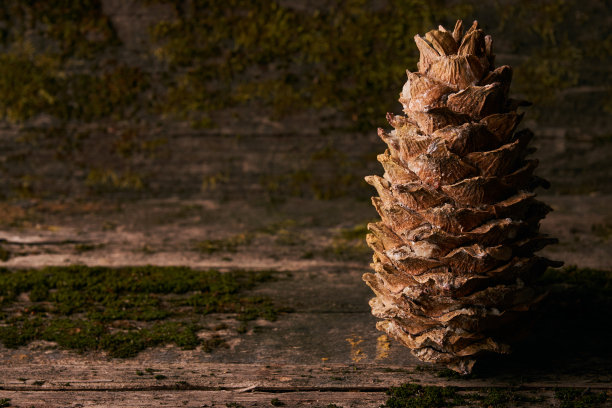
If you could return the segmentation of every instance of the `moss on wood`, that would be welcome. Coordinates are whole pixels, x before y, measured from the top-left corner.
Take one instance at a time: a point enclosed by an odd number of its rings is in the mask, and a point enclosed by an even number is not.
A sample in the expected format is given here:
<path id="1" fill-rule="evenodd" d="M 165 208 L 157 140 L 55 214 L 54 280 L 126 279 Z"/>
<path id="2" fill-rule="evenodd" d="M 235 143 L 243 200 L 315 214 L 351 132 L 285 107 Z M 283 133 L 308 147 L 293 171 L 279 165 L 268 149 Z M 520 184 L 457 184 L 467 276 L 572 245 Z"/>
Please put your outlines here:
<path id="1" fill-rule="evenodd" d="M 78 351 L 104 350 L 114 357 L 130 357 L 149 347 L 171 343 L 188 350 L 200 346 L 207 352 L 225 343 L 217 336 L 202 341 L 197 333 L 208 329 L 201 317 L 213 313 L 231 313 L 240 323 L 260 318 L 274 320 L 282 310 L 266 297 L 254 297 L 244 293 L 248 289 L 273 278 L 273 272 L 253 272 L 241 270 L 224 273 L 214 270 L 199 271 L 184 267 L 138 267 L 112 268 L 77 266 L 22 270 L 0 269 L 0 341 L 7 347 L 19 347 L 35 340 L 54 341 L 61 347 Z"/>
<path id="2" fill-rule="evenodd" d="M 533 392 L 514 388 L 478 388 L 472 391 L 463 390 L 456 387 L 424 386 L 412 383 L 408 383 L 397 387 L 391 387 L 387 393 L 390 397 L 382 407 L 391 408 L 424 408 L 466 406 L 488 408 L 507 408 L 519 406 L 531 406 L 535 404 L 555 404 L 554 400 L 541 395 L 535 397 Z M 557 400 L 563 401 L 558 391 L 555 395 Z M 604 401 L 607 399 L 598 395 L 598 401 Z M 599 405 L 584 405 L 595 407 Z M 589 391 L 585 393 L 596 394 Z M 566 393 L 564 389 L 561 394 Z"/>

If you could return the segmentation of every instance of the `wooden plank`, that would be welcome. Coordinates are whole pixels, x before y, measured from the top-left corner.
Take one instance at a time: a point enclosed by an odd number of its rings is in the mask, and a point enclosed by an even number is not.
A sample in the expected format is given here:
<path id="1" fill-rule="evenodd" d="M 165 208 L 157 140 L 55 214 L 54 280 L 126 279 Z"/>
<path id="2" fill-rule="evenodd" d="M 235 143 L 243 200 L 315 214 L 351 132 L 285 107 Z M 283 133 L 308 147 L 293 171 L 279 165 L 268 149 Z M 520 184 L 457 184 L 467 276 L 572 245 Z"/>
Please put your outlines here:
<path id="1" fill-rule="evenodd" d="M 0 398 L 12 398 L 15 406 L 168 406 L 179 406 L 186 400 L 189 406 L 223 406 L 234 401 L 246 406 L 269 406 L 272 398 L 294 398 L 286 406 L 325 406 L 332 403 L 342 406 L 379 406 L 386 398 L 384 392 L 388 387 L 410 382 L 426 385 L 455 386 L 467 391 L 480 387 L 520 387 L 537 395 L 550 394 L 555 387 L 573 387 L 612 390 L 612 373 L 609 369 L 612 355 L 605 346 L 607 337 L 599 325 L 579 325 L 564 316 L 551 316 L 539 322 L 528 342 L 509 357 L 492 360 L 476 379 L 439 378 L 440 370 L 426 366 L 411 356 L 407 349 L 388 339 L 375 329 L 375 321 L 367 302 L 373 293 L 361 280 L 361 274 L 368 270 L 367 263 L 300 259 L 295 246 L 280 248 L 287 258 L 258 257 L 256 253 L 265 249 L 272 237 L 263 236 L 251 246 L 232 255 L 232 261 L 223 260 L 221 253 L 208 257 L 175 249 L 156 255 L 133 252 L 132 258 L 124 258 L 117 243 L 81 256 L 95 256 L 86 263 L 105 264 L 132 262 L 137 254 L 141 263 L 177 264 L 228 269 L 239 267 L 252 269 L 279 268 L 292 274 L 258 287 L 252 293 L 272 297 L 281 305 L 293 308 L 296 312 L 283 315 L 275 322 L 259 321 L 249 323 L 249 332 L 240 334 L 234 330 L 233 319 L 224 315 L 209 315 L 213 321 L 228 323 L 230 329 L 213 333 L 222 335 L 229 346 L 209 353 L 199 350 L 184 350 L 171 346 L 148 350 L 129 360 L 111 360 L 102 352 L 92 352 L 81 355 L 39 342 L 16 350 L 0 347 Z M 181 230 L 155 232 L 151 236 L 177 235 L 185 238 L 176 246 L 189 247 L 185 240 L 198 238 L 199 226 L 180 226 Z M 31 255 L 10 259 L 16 262 L 48 264 L 48 260 Z M 371 395 L 372 399 L 362 403 L 350 399 L 357 390 L 358 396 Z M 60 249 L 58 254 L 47 254 L 65 259 L 75 256 Z M 209 401 L 194 405 L 193 401 Z"/>
<path id="2" fill-rule="evenodd" d="M 303 201 L 292 202 L 276 212 L 265 212 L 259 207 L 243 201 L 229 201 L 221 206 L 212 201 L 167 199 L 163 200 L 139 200 L 102 211 L 110 222 L 125 226 L 117 230 L 101 228 L 99 216 L 95 211 L 84 212 L 80 209 L 67 206 L 63 213 L 39 212 L 36 217 L 35 227 L 4 227 L 0 232 L 0 239 L 15 242 L 87 242 L 93 244 L 92 250 L 77 251 L 74 244 L 38 245 L 1 244 L 13 255 L 1 266 L 12 267 L 36 267 L 77 264 L 109 266 L 142 265 L 182 265 L 200 268 L 230 268 L 299 270 L 336 267 L 368 267 L 368 257 L 356 262 L 340 262 L 317 256 L 311 259 L 303 259 L 305 253 L 320 253 L 338 231 L 334 225 L 348 227 L 378 217 L 369 202 L 321 201 Z M 539 196 L 541 200 L 555 208 L 542 222 L 542 232 L 560 239 L 560 243 L 543 249 L 541 255 L 563 261 L 568 265 L 605 269 L 611 269 L 612 240 L 602 239 L 591 228 L 607 228 L 612 215 L 611 194 L 592 196 Z M 251 244 L 240 247 L 236 253 L 202 254 L 195 248 L 194 243 L 206 239 L 225 237 L 237 233 L 252 232 L 263 226 L 276 224 L 282 216 L 303 223 L 293 228 L 292 233 L 305 239 L 301 245 L 283 245 L 276 243 L 274 234 L 260 233 Z M 177 215 L 182 209 L 190 206 L 201 209 L 190 210 L 196 218 L 184 219 Z M 156 224 L 142 214 L 155 214 L 155 219 L 164 219 L 164 223 Z M 316 216 L 324 226 L 307 223 Z M 242 214 L 238 222 L 232 214 Z M 22 211 L 21 206 L 11 205 L 17 211 Z M 5 206 L 1 211 L 8 213 Z"/>
<path id="3" fill-rule="evenodd" d="M 110 359 L 102 352 L 93 352 L 82 355 L 57 348 L 53 343 L 37 342 L 19 349 L 0 348 L 0 389 L 17 391 L 52 390 L 150 390 L 187 388 L 198 390 L 236 390 L 248 388 L 264 391 L 352 390 L 377 391 L 408 382 L 432 385 L 452 385 L 464 388 L 513 386 L 518 384 L 532 389 L 543 387 L 574 387 L 611 389 L 612 373 L 609 369 L 612 356 L 603 345 L 604 333 L 580 339 L 575 337 L 572 321 L 558 318 L 538 325 L 529 342 L 509 357 L 497 357 L 484 362 L 478 378 L 462 379 L 440 377 L 440 369 L 425 365 L 410 355 L 407 349 L 387 338 L 375 329 L 375 321 L 366 304 L 370 290 L 359 281 L 363 269 L 347 269 L 340 271 L 321 269 L 316 271 L 304 271 L 265 285 L 254 292 L 278 298 L 284 293 L 295 294 L 280 303 L 301 312 L 284 314 L 275 322 L 260 321 L 252 322 L 248 333 L 239 334 L 229 328 L 226 332 L 214 332 L 226 336 L 228 347 L 208 352 L 201 350 L 184 350 L 172 345 L 144 351 L 131 360 Z M 209 316 L 222 322 L 227 316 Z"/>
<path id="4" fill-rule="evenodd" d="M 9 398 L 12 406 L 30 406 L 50 408 L 61 407 L 85 407 L 89 408 L 126 407 L 219 407 L 228 408 L 233 402 L 235 407 L 272 407 L 272 400 L 278 400 L 277 404 L 289 407 L 324 407 L 330 404 L 335 404 L 341 407 L 367 408 L 380 406 L 386 399 L 384 393 L 378 392 L 301 392 L 280 394 L 276 393 L 242 393 L 226 391 L 160 391 L 111 392 L 105 391 L 68 391 L 64 392 L 44 391 L 12 391 L 8 392 L 0 391 L 0 398 Z"/>
<path id="5" fill-rule="evenodd" d="M 609 379 L 593 376 L 565 376 L 557 379 L 554 375 L 522 379 L 515 376 L 472 378 L 446 378 L 437 376 L 436 372 L 418 367 L 331 364 L 309 365 L 276 365 L 201 363 L 187 366 L 172 364 L 143 365 L 110 361 L 87 364 L 72 364 L 44 365 L 22 364 L 3 367 L 0 377 L 0 389 L 16 391 L 51 391 L 94 390 L 128 391 L 169 389 L 247 391 L 283 392 L 308 391 L 343 391 L 383 392 L 390 387 L 413 381 L 422 385 L 453 386 L 469 389 L 484 387 L 511 387 L 520 386 L 527 389 L 566 387 L 612 389 L 612 383 Z"/>
<path id="6" fill-rule="evenodd" d="M 0 391 L 0 399 L 8 399 L 11 406 L 48 407 L 132 407 L 230 407 L 238 408 L 279 406 L 294 407 L 325 408 L 329 406 L 360 408 L 378 408 L 389 398 L 385 392 L 346 391 L 275 392 L 241 391 L 166 390 L 118 391 L 80 391 Z M 546 389 L 529 390 L 515 387 L 494 392 L 497 396 L 498 402 L 504 401 L 511 406 L 538 408 L 558 406 L 559 402 L 556 398 L 554 390 Z M 479 392 L 459 390 L 456 395 L 472 398 L 476 394 L 484 398 L 491 394 L 491 390 L 483 390 Z"/>

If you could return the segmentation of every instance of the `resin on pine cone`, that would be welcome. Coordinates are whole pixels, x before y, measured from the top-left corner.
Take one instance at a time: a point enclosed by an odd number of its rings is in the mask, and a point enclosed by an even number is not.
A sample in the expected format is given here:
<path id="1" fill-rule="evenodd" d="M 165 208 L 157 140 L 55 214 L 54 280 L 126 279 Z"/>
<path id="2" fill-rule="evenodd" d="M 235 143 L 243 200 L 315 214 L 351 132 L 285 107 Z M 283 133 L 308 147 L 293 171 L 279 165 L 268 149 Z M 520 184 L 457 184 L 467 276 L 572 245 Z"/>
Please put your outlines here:
<path id="1" fill-rule="evenodd" d="M 533 133 L 527 129 L 514 132 L 523 116 L 515 111 L 526 103 L 507 98 L 513 70 L 508 66 L 494 67 L 491 37 L 483 33 L 476 21 L 465 34 L 459 20 L 451 33 L 442 27 L 415 38 L 420 54 L 417 72 L 407 72 L 408 79 L 399 96 L 405 115 L 386 115 L 393 131 L 378 130 L 378 134 L 389 148 L 378 157 L 385 171 L 383 177 L 369 175 L 365 180 L 376 188 L 379 196 L 371 199 L 382 220 L 368 226 L 367 244 L 374 250 L 372 272 L 362 277 L 376 295 L 370 302 L 373 314 L 382 319 L 376 327 L 411 349 L 413 354 L 423 361 L 443 363 L 460 373 L 470 373 L 478 355 L 489 352 L 508 353 L 512 342 L 525 326 L 525 317 L 545 296 L 532 283 L 547 267 L 559 264 L 533 254 L 555 240 L 539 234 L 539 222 L 551 209 L 534 198 L 533 189 L 547 182 L 533 174 L 538 161 L 526 158 Z"/>

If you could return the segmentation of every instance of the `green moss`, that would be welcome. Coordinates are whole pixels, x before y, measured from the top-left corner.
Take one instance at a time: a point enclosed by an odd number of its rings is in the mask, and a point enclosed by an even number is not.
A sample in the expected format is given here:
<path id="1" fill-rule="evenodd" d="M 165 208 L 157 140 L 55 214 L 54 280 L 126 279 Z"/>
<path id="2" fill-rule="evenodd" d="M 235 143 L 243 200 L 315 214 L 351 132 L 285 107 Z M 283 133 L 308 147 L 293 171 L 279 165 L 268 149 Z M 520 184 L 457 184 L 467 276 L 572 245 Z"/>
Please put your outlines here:
<path id="1" fill-rule="evenodd" d="M 183 114 L 193 111 L 217 109 L 238 104 L 256 104 L 270 107 L 272 115 L 282 115 L 309 108 L 333 107 L 344 112 L 357 124 L 370 124 L 373 120 L 380 123 L 386 111 L 380 100 L 392 100 L 407 66 L 415 65 L 416 47 L 407 32 L 425 32 L 433 23 L 434 17 L 439 22 L 465 13 L 470 8 L 444 5 L 441 1 L 431 2 L 419 1 L 407 3 L 396 0 L 376 9 L 363 0 L 351 0 L 333 8 L 313 8 L 303 11 L 285 7 L 274 1 L 261 3 L 234 0 L 229 3 L 195 3 L 188 13 L 178 7 L 180 19 L 158 23 L 151 31 L 152 37 L 160 46 L 156 53 L 161 60 L 176 68 L 197 67 L 172 80 L 162 110 L 175 110 Z"/>
<path id="2" fill-rule="evenodd" d="M 354 240 L 358 239 L 360 240 L 364 240 L 368 232 L 367 226 L 368 222 L 359 224 L 358 224 L 351 228 L 345 228 L 340 230 L 338 236 L 346 240 Z"/>
<path id="3" fill-rule="evenodd" d="M 277 245 L 288 246 L 296 246 L 304 244 L 305 240 L 299 232 L 294 229 L 279 229 L 275 235 L 275 241 L 274 241 Z"/>
<path id="4" fill-rule="evenodd" d="M 130 171 L 126 171 L 120 174 L 113 170 L 102 168 L 97 168 L 89 171 L 85 183 L 93 191 L 98 192 L 102 192 L 126 190 L 139 191 L 145 189 L 145 183 L 141 175 L 134 173 Z"/>
<path id="5" fill-rule="evenodd" d="M 154 158 L 157 156 L 160 149 L 168 144 L 168 139 L 165 137 L 156 137 L 152 139 L 146 139 L 141 128 L 129 127 L 118 132 L 117 139 L 113 142 L 112 151 L 125 159 L 130 159 L 136 156 L 143 156 L 147 158 Z"/>
<path id="6" fill-rule="evenodd" d="M 245 296 L 242 292 L 272 278 L 272 272 L 237 271 L 222 273 L 214 270 L 200 271 L 178 267 L 130 267 L 114 269 L 97 267 L 74 266 L 12 271 L 0 268 L 0 304 L 2 311 L 0 318 L 0 341 L 7 347 L 16 348 L 37 339 L 55 342 L 61 347 L 82 352 L 90 350 L 106 350 L 111 357 L 130 358 L 146 348 L 171 343 L 188 350 L 202 345 L 202 350 L 209 351 L 224 344 L 219 336 L 202 342 L 197 333 L 205 328 L 200 322 L 202 316 L 212 313 L 232 313 L 241 323 L 260 318 L 272 320 L 285 310 L 274 305 L 269 298 Z M 29 302 L 18 300 L 21 294 L 28 294 Z"/>
<path id="7" fill-rule="evenodd" d="M 201 187 L 201 191 L 205 192 L 206 191 L 212 191 L 216 189 L 219 185 L 225 184 L 229 182 L 229 175 L 224 172 L 217 172 L 217 173 L 204 176 L 202 182 Z"/>
<path id="8" fill-rule="evenodd" d="M 542 2 L 535 2 L 528 0 L 517 0 L 497 7 L 497 36 L 510 39 L 510 51 L 518 51 L 528 57 L 519 65 L 515 66 L 516 74 L 514 89 L 539 104 L 554 101 L 558 92 L 578 84 L 598 84 L 606 74 L 602 72 L 591 71 L 589 75 L 585 75 L 586 71 L 577 67 L 589 65 L 596 66 L 609 60 L 611 47 L 612 36 L 598 37 L 588 30 L 584 30 L 585 26 L 602 27 L 607 24 L 603 19 L 605 7 L 598 2 L 580 2 L 576 0 L 550 0 Z M 591 61 L 585 64 L 586 59 Z"/>
<path id="9" fill-rule="evenodd" d="M 210 254 L 217 252 L 236 252 L 240 246 L 244 246 L 251 243 L 254 237 L 252 233 L 240 233 L 224 239 L 205 240 L 203 241 L 197 242 L 195 246 L 197 250 L 203 253 Z"/>
<path id="10" fill-rule="evenodd" d="M 508 388 L 485 388 L 479 389 L 474 393 L 460 392 L 456 387 L 424 386 L 409 383 L 396 387 L 390 388 L 388 392 L 389 398 L 383 407 L 392 408 L 418 408 L 466 406 L 476 406 L 486 408 L 495 408 L 512 407 L 532 403 L 543 403 L 544 397 L 532 397 L 521 393 L 516 390 Z"/>
<path id="11" fill-rule="evenodd" d="M 149 75 L 138 68 L 134 68 L 119 64 L 111 70 L 107 70 L 99 74 L 67 73 L 61 69 L 61 61 L 55 56 L 47 54 L 35 54 L 25 51 L 0 54 L 0 91 L 4 96 L 0 102 L 0 118 L 5 118 L 12 122 L 21 122 L 44 112 L 64 121 L 73 120 L 90 121 L 105 118 L 119 119 L 128 117 L 137 111 L 141 95 L 149 86 Z"/>
<path id="12" fill-rule="evenodd" d="M 0 245 L 0 261 L 5 262 L 9 260 L 11 256 L 11 252 Z"/>
<path id="13" fill-rule="evenodd" d="M 349 157 L 340 146 L 335 145 L 332 140 L 328 145 L 313 152 L 307 157 L 295 162 L 293 170 L 277 173 L 265 173 L 260 176 L 259 184 L 270 201 L 277 202 L 288 196 L 313 198 L 321 200 L 328 200 L 348 196 L 360 199 L 370 198 L 370 189 L 362 177 L 376 170 L 367 170 L 376 163 L 374 157 Z"/>
<path id="14" fill-rule="evenodd" d="M 367 222 L 358 224 L 353 227 L 340 229 L 332 238 L 330 245 L 320 253 L 323 257 L 348 261 L 351 260 L 366 260 L 372 253 L 371 249 L 367 246 L 365 238 L 367 232 Z"/>
<path id="15" fill-rule="evenodd" d="M 274 222 L 256 229 L 254 233 L 260 234 L 273 235 L 275 244 L 283 246 L 295 246 L 303 244 L 305 240 L 300 231 L 300 226 L 296 220 L 292 219 L 285 219 L 281 221 Z"/>
<path id="16" fill-rule="evenodd" d="M 69 349 L 73 349 L 81 352 L 94 349 L 98 346 L 98 342 L 104 339 L 105 329 L 103 325 L 98 322 L 78 319 L 59 318 L 49 320 L 48 324 L 45 324 L 44 319 L 40 318 L 36 325 L 39 325 L 37 334 L 41 339 L 49 341 L 57 342 L 60 347 Z"/>
<path id="17" fill-rule="evenodd" d="M 155 55 L 182 73 L 168 82 L 169 89 L 161 108 L 165 111 L 173 110 L 182 115 L 197 111 L 208 111 L 236 105 L 255 105 L 268 107 L 270 114 L 279 116 L 297 111 L 330 107 L 340 111 L 359 128 L 365 129 L 381 123 L 388 106 L 385 101 L 393 101 L 404 77 L 404 70 L 415 66 L 417 53 L 410 33 L 424 33 L 439 23 L 452 24 L 455 18 L 479 15 L 486 28 L 491 27 L 493 36 L 506 38 L 512 51 L 518 51 L 529 57 L 517 69 L 517 89 L 529 97 L 539 100 L 552 98 L 558 91 L 588 80 L 576 66 L 584 57 L 603 62 L 610 51 L 610 37 L 595 42 L 585 26 L 604 26 L 602 6 L 580 4 L 576 1 L 555 0 L 543 2 L 520 0 L 493 7 L 474 1 L 462 2 L 458 5 L 443 1 L 386 2 L 374 7 L 366 0 L 350 0 L 332 7 L 310 7 L 301 11 L 275 2 L 256 4 L 242 0 L 233 0 L 227 8 L 225 3 L 204 3 L 185 9 L 172 0 L 165 3 L 174 4 L 180 18 L 157 24 L 151 31 L 152 37 L 160 46 Z M 580 7 L 584 12 L 574 13 Z"/>
<path id="18" fill-rule="evenodd" d="M 612 298 L 612 270 L 600 270 L 588 268 L 580 268 L 574 265 L 558 269 L 549 268 L 541 277 L 540 282 L 547 285 L 560 284 L 567 285 L 563 295 L 567 300 L 573 299 L 578 300 L 585 301 L 591 304 L 605 302 L 609 303 Z"/>
<path id="19" fill-rule="evenodd" d="M 508 390 L 502 390 L 495 388 L 487 389 L 487 393 L 481 401 L 482 406 L 494 408 L 506 406 L 507 403 L 514 401 L 513 394 Z"/>
<path id="20" fill-rule="evenodd" d="M 139 69 L 115 62 L 110 65 L 85 64 L 83 60 L 97 58 L 109 47 L 119 44 L 108 18 L 103 14 L 100 0 L 75 1 L 71 0 L 61 0 L 53 2 L 7 0 L 0 5 L 0 27 L 7 27 L 1 36 L 4 44 L 3 52 L 0 56 L 0 91 L 3 97 L 0 103 L 0 117 L 13 122 L 22 122 L 43 112 L 63 120 L 89 120 L 112 117 L 118 118 L 133 111 L 130 107 L 139 104 L 137 97 L 148 87 L 148 76 Z M 77 67 L 86 67 L 82 74 Z"/>
<path id="21" fill-rule="evenodd" d="M 434 373 L 436 376 L 441 378 L 456 379 L 462 379 L 471 378 L 475 375 L 473 374 L 463 375 L 453 370 L 449 369 L 442 369 Z"/>
<path id="22" fill-rule="evenodd" d="M 263 297 L 247 297 L 239 306 L 239 312 L 238 319 L 245 322 L 259 318 L 263 318 L 272 321 L 276 320 L 279 312 L 291 312 L 292 309 L 283 307 L 279 307 L 272 302 L 269 298 Z"/>
<path id="23" fill-rule="evenodd" d="M 221 347 L 227 347 L 227 345 L 224 339 L 218 336 L 213 336 L 213 337 L 202 341 L 202 350 L 208 352 Z M 240 325 L 237 331 L 240 334 L 244 333 L 244 331 L 240 331 Z"/>
<path id="24" fill-rule="evenodd" d="M 567 42 L 556 46 L 534 51 L 522 65 L 517 70 L 515 85 L 514 90 L 526 96 L 529 100 L 539 104 L 544 102 L 553 100 L 558 92 L 571 87 L 577 85 L 580 79 L 580 73 L 572 68 L 581 60 L 581 53 Z"/>
<path id="25" fill-rule="evenodd" d="M 371 255 L 371 251 L 364 242 L 351 242 L 335 240 L 331 245 L 324 249 L 322 253 L 323 257 L 344 261 L 367 260 L 368 255 Z"/>
<path id="26" fill-rule="evenodd" d="M 11 406 L 11 399 L 9 398 L 0 398 L 0 408 L 9 407 Z"/>
<path id="27" fill-rule="evenodd" d="M 274 406 L 284 406 L 285 404 L 277 398 L 273 398 L 270 402 L 271 405 Z"/>
<path id="28" fill-rule="evenodd" d="M 111 70 L 98 75 L 84 74 L 76 74 L 68 76 L 62 83 L 62 90 L 67 94 L 59 93 L 58 100 L 51 113 L 63 119 L 78 119 L 88 121 L 104 118 L 121 119 L 129 116 L 139 104 L 139 97 L 150 85 L 149 75 L 139 68 L 119 64 Z"/>
<path id="29" fill-rule="evenodd" d="M 2 53 L 0 57 L 0 92 L 3 96 L 0 100 L 0 118 L 4 118 L 15 122 L 25 120 L 39 113 L 51 109 L 56 101 L 55 93 L 57 88 L 55 77 L 57 70 L 57 62 L 51 58 L 45 56 L 35 57 L 26 53 Z"/>
<path id="30" fill-rule="evenodd" d="M 583 408 L 604 406 L 602 404 L 608 400 L 608 396 L 605 391 L 597 392 L 587 389 L 582 389 L 567 388 L 563 389 L 555 389 L 555 397 L 560 403 L 560 408 Z"/>
<path id="31" fill-rule="evenodd" d="M 173 5 L 179 17 L 156 24 L 149 30 L 159 64 L 149 64 L 158 86 L 151 97 L 141 99 L 149 81 L 147 74 L 137 69 L 123 66 L 110 57 L 120 44 L 108 16 L 104 14 L 100 0 L 59 0 L 54 2 L 7 0 L 0 5 L 0 42 L 10 53 L 3 56 L 0 71 L 7 84 L 22 83 L 18 90 L 1 87 L 3 116 L 16 121 L 44 112 L 81 120 L 122 115 L 121 111 L 146 111 L 150 100 L 158 101 L 157 112 L 191 120 L 196 127 L 210 127 L 210 111 L 239 105 L 267 107 L 269 114 L 280 116 L 307 109 L 331 108 L 342 113 L 353 125 L 366 130 L 382 122 L 404 79 L 404 69 L 415 68 L 417 53 L 411 34 L 426 32 L 438 23 L 451 27 L 455 19 L 479 15 L 484 26 L 496 37 L 503 37 L 511 49 L 528 57 L 516 70 L 517 89 L 533 99 L 548 99 L 559 90 L 597 78 L 585 75 L 576 67 L 587 58 L 593 67 L 610 56 L 612 37 L 594 39 L 585 26 L 605 27 L 606 9 L 595 2 L 583 4 L 575 0 L 550 0 L 543 2 L 516 0 L 493 7 L 474 1 L 457 2 L 416 0 L 409 2 L 394 0 L 375 5 L 365 0 L 348 0 L 332 6 L 290 7 L 279 1 L 253 2 L 246 0 L 195 2 L 188 7 L 176 0 L 154 1 Z M 88 75 L 76 72 L 84 60 L 96 62 L 87 66 Z M 13 56 L 15 48 L 27 51 Z"/>
<path id="32" fill-rule="evenodd" d="M 457 401 L 458 395 L 455 388 L 449 387 L 423 386 L 415 384 L 405 384 L 399 387 L 392 387 L 388 392 L 389 397 L 384 406 L 390 408 L 444 407 L 457 405 Z"/>
<path id="33" fill-rule="evenodd" d="M 322 133 L 356 128 L 370 132 L 377 125 L 384 126 L 385 111 L 398 110 L 397 93 L 405 79 L 404 70 L 416 68 L 417 52 L 412 35 L 426 32 L 440 22 L 451 28 L 455 18 L 477 16 L 484 28 L 496 38 L 504 38 L 504 52 L 526 56 L 516 67 L 514 90 L 535 101 L 558 101 L 559 91 L 574 86 L 600 86 L 608 81 L 606 68 L 612 48 L 612 36 L 598 38 L 599 33 L 583 27 L 607 27 L 605 7 L 598 2 L 580 3 L 576 0 L 512 0 L 496 6 L 474 1 L 452 2 L 445 0 L 385 1 L 350 0 L 318 6 L 297 7 L 291 2 L 237 0 L 187 3 L 174 0 L 155 0 L 174 6 L 177 15 L 150 28 L 155 54 L 144 48 L 127 60 L 100 0 L 17 1 L 7 0 L 0 3 L 0 118 L 19 124 L 46 114 L 60 121 L 63 130 L 67 124 L 86 125 L 96 122 L 110 129 L 122 120 L 147 123 L 143 130 L 108 141 L 115 159 L 124 160 L 126 165 L 109 168 L 96 162 L 87 167 L 83 181 L 93 192 L 143 191 L 153 182 L 134 165 L 142 155 L 153 159 L 166 141 L 143 141 L 153 112 L 160 123 L 173 119 L 186 120 L 196 129 L 213 127 L 217 109 L 278 118 L 296 113 L 308 113 L 322 109 L 331 118 L 340 112 L 343 121 L 324 119 L 316 124 Z M 261 175 L 260 187 L 271 202 L 280 202 L 289 195 L 330 199 L 345 196 L 367 198 L 370 194 L 362 178 L 369 173 L 361 159 L 347 156 L 347 147 L 331 145 L 298 159 L 291 169 Z M 84 145 L 78 134 L 63 133 L 59 138 L 57 157 L 68 162 L 76 159 Z M 26 174 L 13 191 L 20 197 L 37 196 L 44 181 Z M 223 170 L 203 177 L 202 190 L 208 192 L 235 180 L 231 173 Z M 596 100 L 588 106 L 609 108 L 609 102 Z M 20 153 L 22 163 L 29 156 Z M 364 162 L 376 164 L 373 157 Z M 610 97 L 601 91 L 602 99 Z"/>

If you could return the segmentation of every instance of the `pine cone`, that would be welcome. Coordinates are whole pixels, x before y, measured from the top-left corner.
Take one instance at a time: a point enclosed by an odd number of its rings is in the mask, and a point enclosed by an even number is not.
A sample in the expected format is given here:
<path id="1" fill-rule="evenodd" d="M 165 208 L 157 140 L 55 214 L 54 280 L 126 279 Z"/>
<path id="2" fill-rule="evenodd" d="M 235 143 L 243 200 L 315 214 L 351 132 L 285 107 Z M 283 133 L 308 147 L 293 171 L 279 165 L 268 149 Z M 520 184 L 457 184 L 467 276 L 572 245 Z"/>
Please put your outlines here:
<path id="1" fill-rule="evenodd" d="M 538 162 L 525 156 L 532 151 L 527 146 L 534 133 L 528 130 L 514 131 L 524 115 L 515 111 L 526 102 L 507 98 L 513 70 L 508 66 L 494 67 L 491 36 L 483 34 L 476 21 L 463 36 L 462 22 L 458 20 L 452 33 L 440 27 L 414 39 L 420 51 L 419 72 L 407 72 L 408 78 L 399 97 L 406 116 L 386 115 L 393 131 L 377 130 L 389 149 L 377 157 L 385 171 L 384 176 L 367 176 L 366 181 L 377 189 L 378 196 L 371 199 L 382 220 L 368 225 L 367 243 L 374 251 L 372 267 L 376 273 L 365 273 L 363 278 L 377 296 L 370 301 L 373 314 L 382 319 L 376 326 L 411 349 L 413 354 L 423 361 L 443 363 L 458 372 L 470 373 L 478 355 L 488 352 L 509 353 L 510 344 L 525 325 L 523 319 L 546 295 L 532 283 L 548 267 L 560 264 L 533 254 L 556 240 L 539 234 L 539 221 L 552 209 L 534 198 L 533 190 L 547 182 L 533 175 Z"/>

